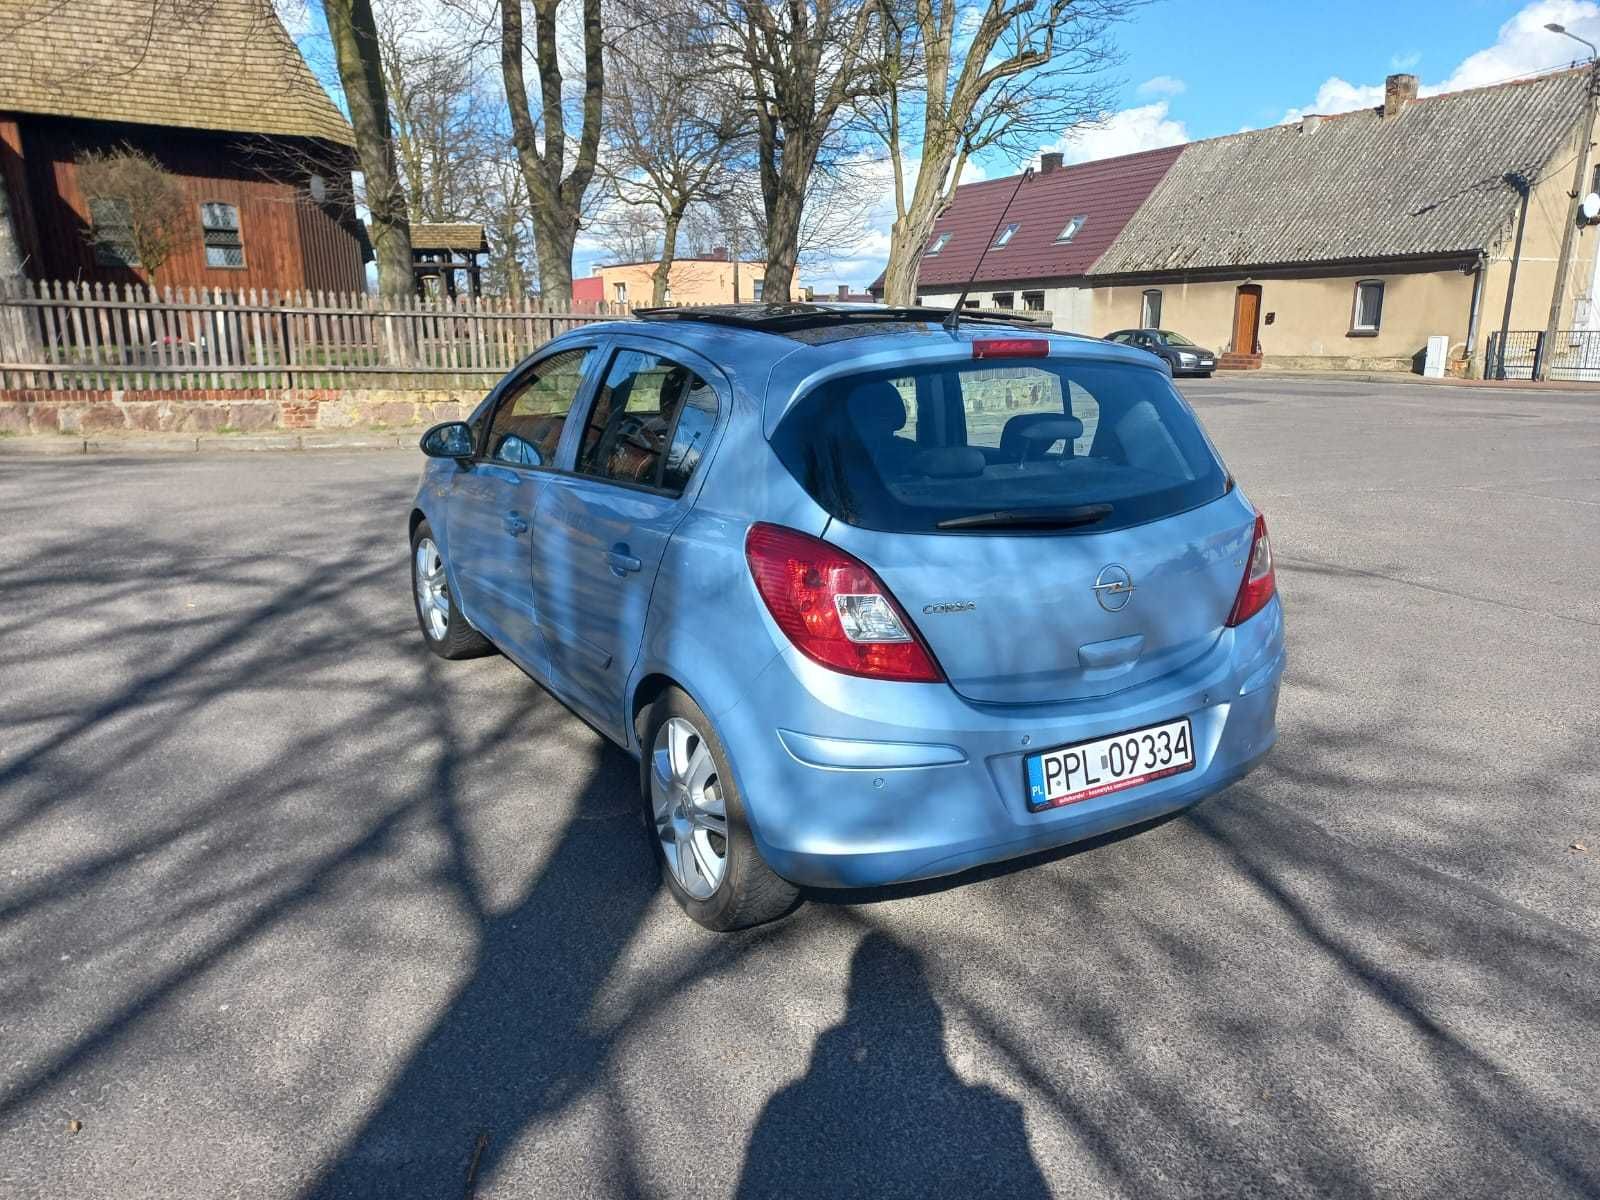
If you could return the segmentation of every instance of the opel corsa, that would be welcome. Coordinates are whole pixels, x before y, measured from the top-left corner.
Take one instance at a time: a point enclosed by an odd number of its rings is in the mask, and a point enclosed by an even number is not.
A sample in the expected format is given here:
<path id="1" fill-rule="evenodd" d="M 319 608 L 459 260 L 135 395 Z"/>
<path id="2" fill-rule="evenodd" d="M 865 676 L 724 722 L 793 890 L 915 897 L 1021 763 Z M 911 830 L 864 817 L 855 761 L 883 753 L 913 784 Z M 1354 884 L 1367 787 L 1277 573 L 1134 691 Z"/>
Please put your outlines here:
<path id="1" fill-rule="evenodd" d="M 692 919 L 719 931 L 764 922 L 792 908 L 802 887 L 855 887 L 935 877 L 1061 845 L 1178 811 L 1243 777 L 1272 747 L 1285 641 L 1265 520 L 1240 491 L 1162 363 L 1140 349 L 979 319 L 948 329 L 937 310 L 780 304 L 659 311 L 558 336 L 507 376 L 466 421 L 435 426 L 421 440 L 428 460 L 410 519 L 415 607 L 429 649 L 450 660 L 498 650 L 639 761 L 643 811 L 670 890 Z"/>

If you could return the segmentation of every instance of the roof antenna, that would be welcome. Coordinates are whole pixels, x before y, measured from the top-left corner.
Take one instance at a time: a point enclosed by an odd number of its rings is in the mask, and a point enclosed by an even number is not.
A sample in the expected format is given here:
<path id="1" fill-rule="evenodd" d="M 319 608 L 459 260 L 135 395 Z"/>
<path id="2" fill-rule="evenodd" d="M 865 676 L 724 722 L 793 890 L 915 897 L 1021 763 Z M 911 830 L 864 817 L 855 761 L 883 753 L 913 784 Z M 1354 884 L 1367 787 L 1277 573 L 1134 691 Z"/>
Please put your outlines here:
<path id="1" fill-rule="evenodd" d="M 974 266 L 973 271 L 949 314 L 942 323 L 943 327 L 952 334 L 958 331 L 961 310 L 973 282 L 976 278 L 987 249 L 991 248 L 1011 205 L 1023 185 L 1035 172 L 1031 164 L 1020 176 L 1016 187 L 1002 210 L 989 239 Z"/>

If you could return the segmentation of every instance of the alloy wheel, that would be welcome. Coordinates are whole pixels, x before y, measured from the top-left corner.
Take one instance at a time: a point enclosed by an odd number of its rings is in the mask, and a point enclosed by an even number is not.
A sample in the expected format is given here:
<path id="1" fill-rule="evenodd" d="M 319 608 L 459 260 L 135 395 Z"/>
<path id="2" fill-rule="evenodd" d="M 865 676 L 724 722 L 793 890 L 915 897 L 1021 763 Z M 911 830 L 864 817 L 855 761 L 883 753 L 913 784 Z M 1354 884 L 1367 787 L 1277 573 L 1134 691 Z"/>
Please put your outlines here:
<path id="1" fill-rule="evenodd" d="M 656 830 L 668 868 L 683 891 L 698 901 L 709 898 L 719 887 L 727 871 L 728 829 L 726 808 L 716 762 L 709 745 L 693 724 L 682 717 L 671 717 L 660 728 L 655 737 L 651 762 L 651 797 Z"/>
<path id="2" fill-rule="evenodd" d="M 447 578 L 442 557 L 431 538 L 424 537 L 417 544 L 415 551 L 414 576 L 418 608 L 429 636 L 436 641 L 442 641 L 449 632 L 450 601 Z"/>

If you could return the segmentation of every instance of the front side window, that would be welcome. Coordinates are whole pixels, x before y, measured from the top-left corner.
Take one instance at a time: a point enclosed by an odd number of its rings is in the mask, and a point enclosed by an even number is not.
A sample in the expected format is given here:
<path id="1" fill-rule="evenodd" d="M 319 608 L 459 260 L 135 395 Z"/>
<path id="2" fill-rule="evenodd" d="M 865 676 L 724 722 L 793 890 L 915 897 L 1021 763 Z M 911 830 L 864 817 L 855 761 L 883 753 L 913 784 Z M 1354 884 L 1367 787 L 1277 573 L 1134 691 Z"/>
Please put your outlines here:
<path id="1" fill-rule="evenodd" d="M 521 466 L 549 466 L 553 461 L 567 417 L 583 382 L 593 348 L 581 347 L 556 353 L 538 363 L 509 390 L 495 408 L 483 452 L 486 457 Z"/>
<path id="2" fill-rule="evenodd" d="M 949 243 L 953 235 L 948 232 L 937 234 L 924 255 L 929 256 L 939 255 Z"/>
<path id="3" fill-rule="evenodd" d="M 132 234 L 131 208 L 126 200 L 113 197 L 102 197 L 89 200 L 89 205 L 94 244 L 94 257 L 97 265 L 112 267 L 135 267 L 140 265 Z"/>
<path id="4" fill-rule="evenodd" d="M 1226 476 L 1194 418 L 1162 373 L 1127 364 L 1049 359 L 999 366 L 963 361 L 836 379 L 800 398 L 772 438 L 780 459 L 813 498 L 836 518 L 868 529 L 902 533 L 1102 532 L 1151 521 L 1209 502 L 1226 493 Z"/>
<path id="5" fill-rule="evenodd" d="M 1040 291 L 1022 292 L 1023 311 L 1044 311 L 1044 293 Z"/>
<path id="6" fill-rule="evenodd" d="M 716 420 L 717 400 L 715 390 L 692 370 L 653 353 L 622 348 L 616 354 L 598 392 L 587 423 L 577 463 L 578 473 L 624 483 L 681 492 L 699 461 Z"/>
<path id="7" fill-rule="evenodd" d="M 1352 333 L 1374 334 L 1378 332 L 1381 322 L 1384 290 L 1384 284 L 1379 281 L 1361 281 L 1356 286 L 1352 324 Z"/>
<path id="8" fill-rule="evenodd" d="M 753 281 L 753 297 L 755 301 L 759 302 L 764 299 L 764 279 L 758 278 Z"/>
<path id="9" fill-rule="evenodd" d="M 206 264 L 208 268 L 240 269 L 246 265 L 240 227 L 238 209 L 230 204 L 219 202 L 201 203 L 200 210 Z"/>
<path id="10" fill-rule="evenodd" d="M 1010 242 L 1020 228 L 1019 224 L 1013 223 L 1008 225 L 1000 232 L 995 241 L 993 247 L 995 249 L 1003 248 Z"/>
<path id="11" fill-rule="evenodd" d="M 1140 325 L 1144 328 L 1156 328 L 1160 326 L 1162 315 L 1162 292 L 1158 289 L 1147 289 L 1142 293 L 1141 318 Z"/>
<path id="12" fill-rule="evenodd" d="M 1056 238 L 1057 245 L 1071 242 L 1081 230 L 1086 222 L 1086 215 L 1076 215 L 1070 219 Z"/>
<path id="13" fill-rule="evenodd" d="M 615 302 L 621 304 L 627 303 L 628 296 L 627 289 L 627 284 L 624 282 L 619 282 L 614 285 L 614 294 Z"/>
<path id="14" fill-rule="evenodd" d="M 996 308 L 1009 310 L 1013 308 L 1014 304 L 1014 293 L 1006 292 L 1004 293 L 995 293 L 993 296 L 993 303 Z"/>

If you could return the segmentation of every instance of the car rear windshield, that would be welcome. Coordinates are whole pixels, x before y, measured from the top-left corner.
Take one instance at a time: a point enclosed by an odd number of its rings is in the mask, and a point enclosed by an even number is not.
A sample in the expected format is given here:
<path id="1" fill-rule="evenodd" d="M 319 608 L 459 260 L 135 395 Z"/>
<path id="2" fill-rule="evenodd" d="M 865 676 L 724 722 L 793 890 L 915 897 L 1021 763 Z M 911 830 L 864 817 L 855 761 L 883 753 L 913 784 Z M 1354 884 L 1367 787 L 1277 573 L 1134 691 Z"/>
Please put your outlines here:
<path id="1" fill-rule="evenodd" d="M 1162 373 L 1146 368 L 1103 362 L 1044 359 L 1024 364 L 948 363 L 834 379 L 800 398 L 774 433 L 773 444 L 782 462 L 814 499 L 836 518 L 861 527 L 892 532 L 1098 532 L 1140 524 L 1204 504 L 1224 494 L 1228 480 L 1191 412 Z"/>

